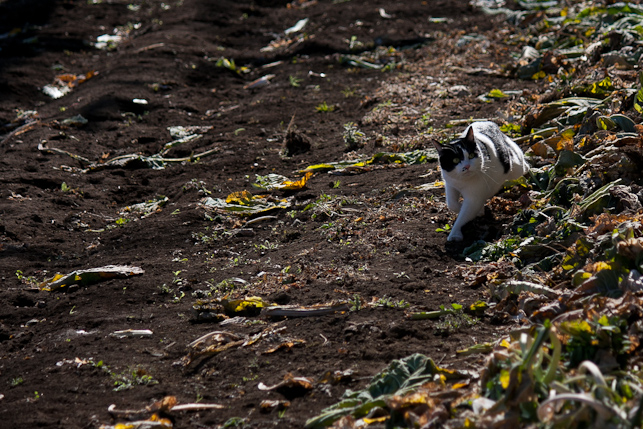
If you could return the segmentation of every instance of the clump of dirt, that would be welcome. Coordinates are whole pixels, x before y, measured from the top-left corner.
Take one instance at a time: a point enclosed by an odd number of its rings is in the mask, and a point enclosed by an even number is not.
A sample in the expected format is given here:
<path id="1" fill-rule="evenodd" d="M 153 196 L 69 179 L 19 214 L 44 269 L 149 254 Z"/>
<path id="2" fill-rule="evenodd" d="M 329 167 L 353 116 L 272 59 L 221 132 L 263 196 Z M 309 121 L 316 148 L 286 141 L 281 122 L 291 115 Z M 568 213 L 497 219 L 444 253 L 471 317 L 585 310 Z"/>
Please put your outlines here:
<path id="1" fill-rule="evenodd" d="M 284 156 L 292 156 L 308 152 L 311 148 L 311 140 L 304 134 L 298 131 L 294 125 L 295 116 L 293 115 L 285 133 L 284 142 Z"/>

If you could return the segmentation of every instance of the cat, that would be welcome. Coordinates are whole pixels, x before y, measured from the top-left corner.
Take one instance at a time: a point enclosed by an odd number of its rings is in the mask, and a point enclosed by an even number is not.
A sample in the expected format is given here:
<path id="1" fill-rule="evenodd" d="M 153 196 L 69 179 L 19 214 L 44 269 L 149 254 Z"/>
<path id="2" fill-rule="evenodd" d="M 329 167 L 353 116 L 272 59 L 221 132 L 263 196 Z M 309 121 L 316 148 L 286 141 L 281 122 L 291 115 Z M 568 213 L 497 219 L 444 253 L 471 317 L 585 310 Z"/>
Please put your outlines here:
<path id="1" fill-rule="evenodd" d="M 444 145 L 433 141 L 439 155 L 439 160 L 445 185 L 447 205 L 450 210 L 459 213 L 447 239 L 449 241 L 463 241 L 462 227 L 476 217 L 484 215 L 484 208 L 486 201 L 495 195 L 502 187 L 505 181 L 518 179 L 529 171 L 529 167 L 519 146 L 501 131 L 496 123 L 485 121 L 471 123 L 461 136 Z"/>

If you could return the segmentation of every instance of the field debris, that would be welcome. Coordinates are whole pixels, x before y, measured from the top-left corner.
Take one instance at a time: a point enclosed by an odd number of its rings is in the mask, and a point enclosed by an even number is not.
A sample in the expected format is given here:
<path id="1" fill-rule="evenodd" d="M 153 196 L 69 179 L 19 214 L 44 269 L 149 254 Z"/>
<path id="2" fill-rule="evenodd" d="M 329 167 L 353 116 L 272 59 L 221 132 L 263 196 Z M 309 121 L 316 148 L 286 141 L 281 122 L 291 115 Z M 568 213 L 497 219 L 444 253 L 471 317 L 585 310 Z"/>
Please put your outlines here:
<path id="1" fill-rule="evenodd" d="M 437 160 L 438 157 L 436 149 L 431 148 L 402 153 L 379 152 L 368 158 L 355 160 L 338 161 L 319 164 L 311 165 L 299 171 L 300 173 L 317 172 L 331 172 L 334 174 L 357 174 L 369 171 L 375 168 L 386 168 L 387 166 L 398 167 L 421 164 Z"/>
<path id="2" fill-rule="evenodd" d="M 86 168 L 81 168 L 67 167 L 68 170 L 83 173 L 87 173 L 108 168 L 149 168 L 157 170 L 161 170 L 166 168 L 167 164 L 190 162 L 196 162 L 202 158 L 213 155 L 219 152 L 220 148 L 215 148 L 198 153 L 193 154 L 187 157 L 175 158 L 171 158 L 163 156 L 175 145 L 202 137 L 199 135 L 194 135 L 187 138 L 168 143 L 173 145 L 165 148 L 159 153 L 149 156 L 138 154 L 129 154 L 116 156 L 107 160 L 92 161 L 86 158 L 76 154 L 56 148 L 49 148 L 46 142 L 38 144 L 38 150 L 47 153 L 53 153 L 66 155 L 78 161 Z"/>
<path id="3" fill-rule="evenodd" d="M 312 317 L 339 312 L 349 311 L 349 304 L 345 303 L 338 303 L 329 305 L 307 306 L 305 307 L 292 305 L 284 306 L 273 306 L 265 308 L 262 313 L 268 317 L 276 318 L 283 317 Z"/>
<path id="4" fill-rule="evenodd" d="M 291 406 L 291 402 L 286 400 L 261 400 L 260 406 L 261 412 L 270 412 L 274 410 L 282 410 L 287 408 Z"/>
<path id="5" fill-rule="evenodd" d="M 283 35 L 277 35 L 277 38 L 273 40 L 266 46 L 260 49 L 260 52 L 267 53 L 271 53 L 288 49 L 292 49 L 307 40 L 315 38 L 314 34 L 309 35 L 305 33 L 299 34 L 309 22 L 309 18 L 302 18 L 294 25 L 284 30 Z"/>
<path id="6" fill-rule="evenodd" d="M 401 424 L 405 421 L 404 416 L 413 420 L 416 416 L 408 412 L 417 407 L 429 416 L 438 411 L 441 421 L 447 417 L 446 410 L 442 404 L 443 400 L 450 401 L 466 392 L 469 385 L 456 380 L 469 379 L 475 375 L 467 372 L 450 370 L 438 367 L 432 359 L 420 354 L 415 354 L 406 358 L 394 361 L 372 379 L 370 385 L 365 389 L 357 392 L 347 391 L 340 402 L 325 409 L 320 415 L 307 420 L 305 427 L 309 429 L 327 427 L 345 417 L 352 417 L 350 427 L 358 427 L 357 420 L 363 419 L 362 424 L 375 421 L 370 416 L 372 411 L 377 408 L 379 421 Z M 453 393 L 445 397 L 443 389 L 448 381 Z M 418 390 L 422 386 L 423 391 Z"/>
<path id="7" fill-rule="evenodd" d="M 57 75 L 52 84 L 45 85 L 42 89 L 44 93 L 54 99 L 60 98 L 66 95 L 70 92 L 77 86 L 85 82 L 99 73 L 93 70 L 81 75 L 69 74 L 69 73 Z"/>
<path id="8" fill-rule="evenodd" d="M 147 329 L 142 330 L 138 329 L 128 329 L 126 330 L 122 330 L 111 332 L 110 336 L 121 339 L 124 338 L 141 338 L 150 337 L 154 334 L 151 330 Z"/>
<path id="9" fill-rule="evenodd" d="M 172 126 L 167 128 L 171 136 L 174 140 L 169 142 L 164 145 L 163 150 L 159 154 L 160 156 L 164 156 L 173 148 L 185 143 L 192 142 L 201 138 L 214 127 L 210 126 Z"/>
<path id="10" fill-rule="evenodd" d="M 180 404 L 175 396 L 167 396 L 162 399 L 151 404 L 142 409 L 134 410 L 124 410 L 118 409 L 114 403 L 108 407 L 108 412 L 114 419 L 124 421 L 124 423 L 118 423 L 114 425 L 101 425 L 100 428 L 105 429 L 120 429 L 131 428 L 135 429 L 152 428 L 172 429 L 173 425 L 172 420 L 173 414 L 189 411 L 198 411 L 219 410 L 225 408 L 220 404 L 197 403 Z"/>
<path id="11" fill-rule="evenodd" d="M 286 374 L 283 381 L 271 386 L 268 386 L 261 382 L 257 386 L 258 389 L 264 391 L 277 391 L 288 397 L 299 396 L 305 391 L 313 389 L 314 385 L 314 380 L 306 377 L 297 377 L 291 374 Z"/>
<path id="12" fill-rule="evenodd" d="M 70 287 L 74 285 L 87 286 L 104 281 L 115 279 L 121 279 L 144 274 L 144 270 L 139 267 L 134 266 L 116 265 L 109 265 L 101 267 L 84 270 L 77 270 L 65 275 L 61 274 L 57 274 L 52 278 L 46 280 L 39 285 L 40 289 L 46 291 L 52 291 Z"/>
<path id="13" fill-rule="evenodd" d="M 111 35 L 107 34 L 104 34 L 97 37 L 94 46 L 98 49 L 112 50 L 116 48 L 122 42 L 124 38 L 122 35 L 116 34 Z"/>
<path id="14" fill-rule="evenodd" d="M 208 210 L 223 213 L 235 214 L 241 216 L 250 216 L 269 212 L 278 209 L 286 209 L 290 207 L 290 199 L 280 199 L 267 195 L 254 195 L 245 190 L 229 194 L 225 199 L 206 197 L 200 201 L 200 206 Z"/>
<path id="15" fill-rule="evenodd" d="M 243 298 L 225 298 L 197 299 L 192 306 L 195 321 L 202 322 L 217 322 L 225 320 L 231 317 L 246 316 L 250 317 L 259 315 L 263 309 L 269 305 L 260 297 L 245 297 Z"/>
<path id="16" fill-rule="evenodd" d="M 304 27 L 305 27 L 309 20 L 309 18 L 306 18 L 299 20 L 294 26 L 290 27 L 283 32 L 287 36 L 293 33 L 296 33 L 302 31 Z"/>
<path id="17" fill-rule="evenodd" d="M 282 175 L 271 173 L 264 176 L 257 175 L 255 187 L 268 191 L 275 190 L 300 190 L 304 188 L 308 180 L 313 176 L 313 172 L 307 172 L 301 179 L 293 181 Z"/>
<path id="18" fill-rule="evenodd" d="M 439 310 L 424 312 L 415 312 L 410 314 L 409 316 L 411 320 L 439 319 L 440 317 L 450 315 L 463 315 L 465 312 L 470 314 L 481 315 L 490 307 L 487 303 L 482 301 L 478 301 L 466 308 L 463 305 L 454 303 L 449 307 L 442 305 Z"/>
<path id="19" fill-rule="evenodd" d="M 125 217 L 143 219 L 155 213 L 159 213 L 169 200 L 169 198 L 164 196 L 158 196 L 147 201 L 130 205 L 125 207 L 120 210 L 119 214 Z"/>
<path id="20" fill-rule="evenodd" d="M 257 343 L 261 340 L 271 344 L 278 344 L 262 352 L 264 354 L 270 354 L 282 349 L 288 349 L 298 345 L 306 344 L 304 340 L 291 338 L 284 333 L 288 328 L 277 323 L 270 325 L 261 331 L 253 335 L 249 335 L 239 334 L 228 331 L 214 331 L 200 337 L 192 342 L 187 347 L 189 353 L 176 363 L 176 365 L 186 367 L 192 364 L 196 358 L 209 357 L 221 353 L 233 348 L 242 348 L 251 346 Z"/>
<path id="21" fill-rule="evenodd" d="M 269 84 L 270 84 L 271 80 L 277 75 L 274 74 L 267 74 L 245 85 L 244 84 L 244 89 L 257 89 L 265 86 Z"/>
<path id="22" fill-rule="evenodd" d="M 283 147 L 281 153 L 283 157 L 291 157 L 298 154 L 306 153 L 311 149 L 312 141 L 306 134 L 298 130 L 296 126 L 294 125 L 295 115 L 293 115 L 285 132 L 283 142 Z"/>

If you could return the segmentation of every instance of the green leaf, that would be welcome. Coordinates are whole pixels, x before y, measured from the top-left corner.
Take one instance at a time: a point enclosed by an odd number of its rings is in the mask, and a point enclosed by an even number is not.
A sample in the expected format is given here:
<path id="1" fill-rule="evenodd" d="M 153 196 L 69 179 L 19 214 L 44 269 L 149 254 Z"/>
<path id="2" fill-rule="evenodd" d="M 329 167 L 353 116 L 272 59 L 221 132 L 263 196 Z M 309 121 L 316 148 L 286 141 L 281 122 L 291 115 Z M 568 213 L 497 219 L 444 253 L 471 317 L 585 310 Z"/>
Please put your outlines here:
<path id="1" fill-rule="evenodd" d="M 465 248 L 462 255 L 468 258 L 475 262 L 480 261 L 483 257 L 483 252 L 486 247 L 489 244 L 483 240 L 478 240 L 466 248 Z"/>
<path id="2" fill-rule="evenodd" d="M 593 6 L 591 6 L 584 9 L 576 15 L 576 19 L 580 20 L 589 16 L 604 14 L 608 11 L 605 7 Z"/>
<path id="3" fill-rule="evenodd" d="M 603 79 L 603 80 L 590 84 L 583 86 L 578 86 L 573 88 L 573 91 L 580 94 L 593 95 L 602 97 L 613 91 L 614 87 L 611 78 L 608 76 Z"/>
<path id="4" fill-rule="evenodd" d="M 596 124 L 599 129 L 606 130 L 612 130 L 616 128 L 617 126 L 616 124 L 610 117 L 606 116 L 600 116 L 596 118 Z"/>
<path id="5" fill-rule="evenodd" d="M 514 186 L 518 186 L 522 188 L 527 188 L 529 187 L 529 183 L 528 179 L 524 176 L 521 176 L 520 178 L 513 180 L 509 180 L 504 182 L 503 187 L 503 189 L 510 189 L 514 187 Z"/>
<path id="6" fill-rule="evenodd" d="M 558 117 L 561 123 L 568 125 L 573 125 L 582 121 L 589 109 L 596 109 L 605 101 L 594 98 L 584 97 L 570 97 L 551 102 L 545 105 L 538 111 L 534 120 L 530 125 L 531 129 L 539 127 Z"/>
<path id="7" fill-rule="evenodd" d="M 619 114 L 615 114 L 609 117 L 619 128 L 625 132 L 629 132 L 634 133 L 636 132 L 635 124 L 633 120 L 626 116 Z"/>
<path id="8" fill-rule="evenodd" d="M 521 128 L 522 127 L 518 124 L 507 123 L 500 126 L 501 131 L 502 131 L 507 134 L 514 135 L 520 134 Z"/>
<path id="9" fill-rule="evenodd" d="M 487 97 L 494 98 L 505 98 L 509 96 L 502 91 L 503 90 L 497 89 L 492 89 L 487 95 Z"/>
<path id="10" fill-rule="evenodd" d="M 632 133 L 636 133 L 635 124 L 633 120 L 623 115 L 616 115 L 609 116 L 600 116 L 596 118 L 596 124 L 599 129 L 608 130 L 614 130 L 619 128 L 623 131 Z"/>
<path id="11" fill-rule="evenodd" d="M 402 359 L 393 361 L 389 366 L 374 377 L 368 387 L 364 390 L 355 392 L 347 390 L 340 402 L 323 410 L 321 414 L 308 420 L 304 427 L 308 429 L 313 429 L 327 427 L 344 416 L 351 415 L 356 418 L 363 417 L 376 407 L 387 409 L 387 399 L 395 395 L 404 395 L 413 391 L 434 378 L 435 374 L 441 374 L 449 378 L 458 377 L 462 374 L 440 368 L 429 358 L 420 354 L 415 354 Z"/>
<path id="12" fill-rule="evenodd" d="M 605 200 L 609 198 L 611 188 L 621 183 L 623 179 L 618 179 L 615 181 L 607 184 L 597 190 L 582 201 L 579 206 L 579 207 L 583 213 L 584 211 L 586 216 L 600 212 L 604 208 Z"/>
<path id="13" fill-rule="evenodd" d="M 470 313 L 478 315 L 482 315 L 489 308 L 489 304 L 488 303 L 484 301 L 479 300 L 469 306 L 467 311 Z"/>
<path id="14" fill-rule="evenodd" d="M 609 15 L 622 14 L 626 14 L 643 15 L 643 8 L 637 5 L 619 2 L 612 5 L 608 6 L 607 11 Z"/>
<path id="15" fill-rule="evenodd" d="M 555 165 L 555 170 L 557 175 L 561 176 L 565 175 L 567 169 L 575 167 L 575 166 L 585 164 L 586 160 L 583 156 L 574 152 L 566 150 L 562 150 L 559 155 L 558 159 Z"/>
<path id="16" fill-rule="evenodd" d="M 643 114 L 643 71 L 639 73 L 639 89 L 634 103 L 634 107 L 637 112 L 641 114 Z"/>

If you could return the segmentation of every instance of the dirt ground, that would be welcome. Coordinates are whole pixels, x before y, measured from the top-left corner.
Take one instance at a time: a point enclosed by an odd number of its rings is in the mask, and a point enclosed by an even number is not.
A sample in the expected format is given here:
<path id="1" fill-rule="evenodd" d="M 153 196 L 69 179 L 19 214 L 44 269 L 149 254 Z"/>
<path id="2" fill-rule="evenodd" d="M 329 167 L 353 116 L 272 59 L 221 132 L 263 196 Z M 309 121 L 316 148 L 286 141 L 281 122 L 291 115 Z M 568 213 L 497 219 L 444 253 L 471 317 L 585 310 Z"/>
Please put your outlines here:
<path id="1" fill-rule="evenodd" d="M 488 299 L 485 289 L 472 287 L 462 279 L 462 246 L 446 246 L 446 233 L 436 230 L 453 221 L 441 189 L 417 190 L 418 186 L 440 180 L 436 163 L 372 165 L 335 174 L 318 169 L 302 190 L 264 191 L 253 187 L 257 175 L 280 174 L 295 180 L 306 166 L 393 152 L 429 149 L 449 120 L 498 117 L 511 111 L 511 98 L 487 104 L 476 97 L 495 88 L 539 92 L 541 84 L 470 71 L 511 62 L 510 51 L 493 43 L 508 28 L 501 17 L 486 16 L 466 1 L 303 1 L 109 0 L 0 0 L 0 343 L 0 418 L 6 428 L 62 427 L 93 428 L 125 421 L 107 408 L 138 410 L 171 395 L 181 403 L 220 404 L 222 409 L 172 412 L 169 416 L 176 428 L 209 427 L 297 428 L 339 399 L 346 389 L 360 389 L 391 360 L 422 352 L 446 368 L 478 369 L 483 355 L 458 356 L 455 351 L 500 337 L 509 328 L 485 316 L 452 322 L 409 319 L 409 313 Z M 347 307 L 331 313 L 279 318 L 251 311 L 221 323 L 199 309 L 204 299 L 261 297 L 265 303 L 297 306 L 348 303 Z M 243 190 L 286 200 L 290 207 L 247 217 L 211 211 L 201 203 L 207 197 L 223 199 Z M 55 275 L 110 265 L 141 267 L 142 275 L 42 292 L 37 284 Z M 518 208 L 513 195 L 487 208 L 487 216 L 468 227 L 466 243 L 503 234 L 503 225 Z M 188 363 L 189 343 L 214 330 L 229 344 Z M 196 138 L 166 149 L 165 144 L 176 140 L 167 127 L 199 126 Z M 312 386 L 265 390 L 292 376 L 308 378 Z M 42 91 L 58 77 L 68 94 L 55 99 Z M 354 147 L 347 147 L 345 125 L 351 122 L 360 132 Z M 164 198 L 168 201 L 141 214 L 134 205 Z M 163 168 L 151 168 L 145 157 L 159 154 L 166 160 Z M 152 331 L 119 339 L 112 333 L 128 329 Z M 101 48 L 99 36 L 116 34 L 122 37 Z M 110 162 L 115 156 L 138 155 L 120 163 Z M 303 30 L 291 28 L 307 17 Z"/>

